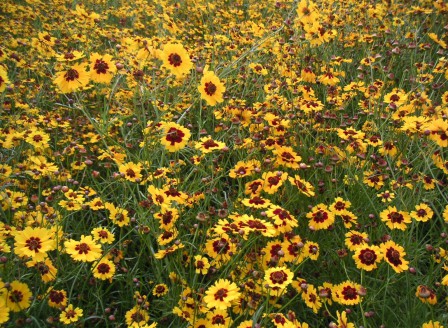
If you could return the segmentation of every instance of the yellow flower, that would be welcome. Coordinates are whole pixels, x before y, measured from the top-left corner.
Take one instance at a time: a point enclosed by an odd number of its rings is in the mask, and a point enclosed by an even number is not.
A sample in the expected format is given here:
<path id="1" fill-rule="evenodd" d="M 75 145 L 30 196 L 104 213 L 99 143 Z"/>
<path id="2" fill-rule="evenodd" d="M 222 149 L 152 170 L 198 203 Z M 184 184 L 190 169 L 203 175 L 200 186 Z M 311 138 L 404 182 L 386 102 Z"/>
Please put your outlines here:
<path id="1" fill-rule="evenodd" d="M 410 216 L 416 220 L 416 221 L 425 222 L 429 221 L 433 216 L 434 214 L 433 210 L 426 204 L 425 203 L 421 203 L 421 204 L 415 206 L 415 211 L 410 212 Z"/>
<path id="2" fill-rule="evenodd" d="M 70 239 L 64 243 L 66 251 L 73 259 L 77 261 L 88 262 L 92 262 L 99 259 L 102 255 L 101 247 L 93 240 L 92 236 L 86 236 L 82 235 L 80 241 L 75 241 L 77 240 Z"/>
<path id="3" fill-rule="evenodd" d="M 209 309 L 214 308 L 221 310 L 225 310 L 231 306 L 231 302 L 238 300 L 241 295 L 238 286 L 234 283 L 226 279 L 219 279 L 213 286 L 209 287 L 203 299 L 204 302 Z"/>
<path id="4" fill-rule="evenodd" d="M 391 229 L 398 229 L 403 231 L 407 229 L 407 224 L 411 223 L 411 220 L 409 215 L 407 212 L 399 211 L 395 207 L 391 206 L 390 205 L 387 209 L 383 210 L 380 214 L 380 219 L 384 222 L 386 222 L 386 225 Z"/>
<path id="5" fill-rule="evenodd" d="M 162 125 L 163 135 L 161 139 L 161 144 L 170 152 L 175 152 L 184 148 L 191 136 L 191 134 L 189 130 L 174 122 L 170 122 Z"/>
<path id="6" fill-rule="evenodd" d="M 194 262 L 195 272 L 199 274 L 207 274 L 208 270 L 211 267 L 207 258 L 200 255 L 196 255 L 194 258 Z"/>
<path id="7" fill-rule="evenodd" d="M 30 257 L 34 260 L 39 261 L 43 261 L 47 255 L 47 252 L 56 249 L 56 242 L 53 238 L 54 232 L 50 230 L 43 228 L 36 228 L 28 227 L 21 231 L 17 230 L 14 234 L 15 240 L 14 247 L 14 251 L 18 256 L 23 257 Z"/>
<path id="8" fill-rule="evenodd" d="M 10 310 L 8 306 L 7 308 L 6 301 L 4 298 L 0 297 L 0 324 L 6 323 L 9 319 L 9 314 Z"/>
<path id="9" fill-rule="evenodd" d="M 130 162 L 126 163 L 124 163 L 119 166 L 119 171 L 122 176 L 127 180 L 133 182 L 141 182 L 142 178 L 142 174 L 141 173 L 142 167 L 141 163 L 137 163 L 137 164 Z"/>
<path id="10" fill-rule="evenodd" d="M 400 273 L 408 269 L 408 261 L 403 258 L 406 254 L 403 247 L 390 240 L 385 243 L 381 243 L 380 247 L 384 256 L 384 260 L 390 265 L 395 272 Z"/>
<path id="11" fill-rule="evenodd" d="M 116 66 L 112 61 L 112 56 L 108 54 L 102 55 L 97 53 L 93 53 L 90 58 L 90 77 L 93 82 L 100 83 L 110 83 L 117 70 Z"/>
<path id="12" fill-rule="evenodd" d="M 360 294 L 363 294 L 364 290 L 361 285 L 350 281 L 347 281 L 335 286 L 334 287 L 332 292 L 333 300 L 343 305 L 355 305 L 361 302 L 361 298 Z"/>
<path id="13" fill-rule="evenodd" d="M 76 91 L 86 86 L 89 82 L 90 78 L 90 74 L 86 70 L 86 64 L 76 64 L 67 70 L 56 73 L 55 77 L 54 82 L 59 89 L 61 93 L 68 93 Z"/>
<path id="14" fill-rule="evenodd" d="M 193 66 L 193 64 L 187 52 L 182 44 L 176 43 L 169 43 L 164 46 L 160 56 L 163 62 L 163 65 L 166 67 L 178 78 L 189 73 Z"/>
<path id="15" fill-rule="evenodd" d="M 114 235 L 107 229 L 106 228 L 98 227 L 96 228 L 94 228 L 91 233 L 94 241 L 98 241 L 103 244 L 111 244 L 115 239 Z"/>
<path id="16" fill-rule="evenodd" d="M 141 327 L 147 323 L 149 319 L 149 315 L 147 311 L 138 307 L 139 306 L 134 306 L 131 310 L 127 311 L 125 315 L 125 320 L 128 327 Z"/>
<path id="17" fill-rule="evenodd" d="M 8 78 L 6 69 L 2 66 L 0 66 L 0 93 L 4 91 L 5 91 L 6 88 L 9 83 L 10 85 L 10 82 Z"/>
<path id="18" fill-rule="evenodd" d="M 92 267 L 93 276 L 98 279 L 103 280 L 112 279 L 112 278 L 115 273 L 116 269 L 115 264 L 111 261 L 105 258 L 101 259 L 97 264 Z"/>
<path id="19" fill-rule="evenodd" d="M 306 218 L 310 219 L 309 225 L 310 229 L 317 230 L 326 229 L 335 222 L 335 218 L 334 213 L 330 211 L 326 205 L 322 204 L 318 204 L 311 209 L 311 211 L 306 214 Z"/>
<path id="20" fill-rule="evenodd" d="M 10 283 L 10 288 L 8 288 L 3 297 L 6 299 L 6 306 L 13 312 L 19 312 L 27 309 L 30 305 L 30 299 L 32 294 L 27 284 L 18 281 L 14 281 Z"/>
<path id="21" fill-rule="evenodd" d="M 77 307 L 75 309 L 72 304 L 70 304 L 61 312 L 60 317 L 60 321 L 65 324 L 70 324 L 78 321 L 80 317 L 84 316 L 83 315 L 83 310 Z"/>
<path id="22" fill-rule="evenodd" d="M 216 76 L 214 72 L 210 71 L 206 71 L 203 76 L 200 83 L 198 89 L 201 95 L 201 98 L 205 100 L 209 106 L 213 106 L 219 103 L 223 102 L 223 95 L 226 89 L 224 85 L 220 80 L 218 76 Z"/>
<path id="23" fill-rule="evenodd" d="M 357 268 L 367 271 L 370 271 L 377 268 L 377 263 L 382 260 L 382 256 L 381 249 L 377 246 L 361 246 L 356 249 L 353 258 L 355 261 Z"/>
<path id="24" fill-rule="evenodd" d="M 269 269 L 265 271 L 263 285 L 267 287 L 277 295 L 278 295 L 285 290 L 287 286 L 291 283 L 294 276 L 294 273 L 285 266 L 275 267 Z"/>
<path id="25" fill-rule="evenodd" d="M 48 293 L 48 303 L 50 307 L 57 308 L 62 308 L 66 307 L 68 299 L 67 296 L 67 292 L 64 290 L 58 290 L 51 288 L 50 289 Z"/>

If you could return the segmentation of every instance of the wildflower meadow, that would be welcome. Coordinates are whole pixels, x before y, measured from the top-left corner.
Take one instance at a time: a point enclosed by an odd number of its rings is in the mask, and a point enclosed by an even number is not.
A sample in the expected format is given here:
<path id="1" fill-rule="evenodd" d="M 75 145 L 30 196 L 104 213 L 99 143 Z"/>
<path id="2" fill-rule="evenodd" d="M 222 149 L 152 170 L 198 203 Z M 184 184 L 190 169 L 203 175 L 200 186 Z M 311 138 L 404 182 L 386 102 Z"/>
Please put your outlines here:
<path id="1" fill-rule="evenodd" d="M 444 0 L 268 0 L 0 0 L 0 327 L 40 327 L 345 328 L 448 328 L 448 2 Z"/>

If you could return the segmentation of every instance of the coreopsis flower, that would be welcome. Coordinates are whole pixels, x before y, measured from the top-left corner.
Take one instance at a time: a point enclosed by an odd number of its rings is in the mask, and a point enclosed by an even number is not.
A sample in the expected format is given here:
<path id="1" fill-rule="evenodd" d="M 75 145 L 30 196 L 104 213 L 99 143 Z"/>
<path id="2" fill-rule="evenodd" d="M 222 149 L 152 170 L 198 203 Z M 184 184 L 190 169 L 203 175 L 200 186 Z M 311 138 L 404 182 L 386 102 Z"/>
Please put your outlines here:
<path id="1" fill-rule="evenodd" d="M 349 209 L 351 205 L 351 202 L 343 199 L 344 198 L 338 197 L 336 197 L 333 203 L 329 206 L 329 210 L 333 212 L 333 213 L 337 215 L 341 213 L 345 210 Z"/>
<path id="2" fill-rule="evenodd" d="M 222 328 L 231 327 L 232 325 L 232 320 L 227 311 L 223 310 L 215 309 L 216 310 L 207 312 L 206 317 L 209 323 L 210 327 L 218 328 Z"/>
<path id="3" fill-rule="evenodd" d="M 422 328 L 444 328 L 444 327 L 439 321 L 435 321 L 429 320 L 431 321 L 422 324 Z"/>
<path id="4" fill-rule="evenodd" d="M 152 293 L 154 296 L 161 297 L 167 294 L 169 290 L 167 285 L 165 284 L 158 284 L 153 288 Z"/>
<path id="5" fill-rule="evenodd" d="M 18 256 L 23 257 L 30 257 L 34 260 L 39 261 L 43 261 L 47 255 L 47 251 L 48 252 L 56 248 L 56 242 L 53 238 L 54 234 L 54 231 L 48 229 L 37 227 L 38 228 L 26 227 L 23 231 L 16 230 L 14 233 L 15 242 L 14 245 L 14 251 Z"/>
<path id="6" fill-rule="evenodd" d="M 187 52 L 182 44 L 176 43 L 169 43 L 164 46 L 160 54 L 164 66 L 170 70 L 177 78 L 179 78 L 189 73 L 193 66 L 193 64 Z"/>
<path id="7" fill-rule="evenodd" d="M 425 203 L 421 203 L 421 204 L 415 206 L 415 211 L 410 212 L 410 216 L 417 221 L 423 222 L 427 222 L 428 221 L 433 217 L 434 213 L 432 209 L 426 204 Z"/>
<path id="8" fill-rule="evenodd" d="M 352 226 L 357 224 L 357 216 L 353 213 L 351 211 L 345 210 L 337 214 L 342 220 L 345 228 L 346 228 L 350 229 Z"/>
<path id="9" fill-rule="evenodd" d="M 107 202 L 105 203 L 105 207 L 109 212 L 109 218 L 112 222 L 120 227 L 126 226 L 130 224 L 129 210 L 119 207 L 115 207 L 115 205 L 111 203 Z"/>
<path id="10" fill-rule="evenodd" d="M 30 305 L 30 299 L 32 294 L 27 284 L 19 282 L 15 280 L 10 283 L 10 287 L 5 291 L 4 291 L 2 296 L 6 301 L 6 306 L 13 312 L 19 312 L 27 309 Z"/>
<path id="11" fill-rule="evenodd" d="M 58 88 L 61 93 L 69 93 L 77 91 L 82 88 L 86 86 L 90 80 L 90 76 L 89 72 L 87 72 L 86 68 L 87 64 L 84 63 L 80 64 L 75 64 L 67 70 L 58 72 L 55 75 L 54 83 Z"/>
<path id="12" fill-rule="evenodd" d="M 65 241 L 64 245 L 66 249 L 66 253 L 70 255 L 75 261 L 92 262 L 98 260 L 102 255 L 101 246 L 93 240 L 92 236 L 86 236 L 82 235 L 79 241 L 71 239 Z"/>
<path id="13" fill-rule="evenodd" d="M 276 164 L 284 166 L 290 168 L 294 169 L 298 169 L 299 168 L 299 164 L 302 159 L 292 148 L 293 147 L 285 146 L 276 146 L 272 153 L 276 155 Z"/>
<path id="14" fill-rule="evenodd" d="M 367 271 L 371 271 L 377 268 L 377 264 L 382 260 L 382 256 L 381 249 L 377 246 L 371 245 L 373 246 L 369 246 L 360 246 L 355 249 L 355 253 L 353 256 L 357 268 Z"/>
<path id="15" fill-rule="evenodd" d="M 395 194 L 394 193 L 389 191 L 390 190 L 385 190 L 387 191 L 377 194 L 377 197 L 381 198 L 381 201 L 385 203 L 388 202 L 393 202 L 391 201 L 395 198 Z"/>
<path id="16" fill-rule="evenodd" d="M 276 235 L 276 230 L 272 223 L 261 219 L 255 218 L 250 215 L 245 214 L 238 217 L 233 222 L 246 233 L 243 236 L 244 239 L 247 239 L 247 235 L 251 232 L 255 232 L 259 233 L 264 236 L 268 237 L 272 237 Z"/>
<path id="17" fill-rule="evenodd" d="M 25 141 L 30 144 L 36 148 L 41 149 L 48 148 L 49 146 L 48 144 L 50 140 L 50 136 L 46 133 L 40 130 L 33 128 L 26 136 Z M 44 156 L 32 156 L 35 158 L 41 158 Z"/>
<path id="18" fill-rule="evenodd" d="M 445 223 L 448 223 L 448 205 L 447 205 L 444 210 L 442 215 Z"/>
<path id="19" fill-rule="evenodd" d="M 383 210 L 380 214 L 380 219 L 391 229 L 398 229 L 403 231 L 407 229 L 407 224 L 411 223 L 411 221 L 410 217 L 408 213 L 403 211 L 399 211 L 393 206 L 389 206 L 387 209 Z"/>
<path id="20" fill-rule="evenodd" d="M 355 231 L 356 230 L 351 230 L 345 234 L 346 239 L 345 240 L 345 244 L 349 250 L 354 251 L 359 247 L 362 246 L 367 245 L 368 237 L 367 233 Z"/>
<path id="21" fill-rule="evenodd" d="M 61 313 L 59 317 L 60 321 L 65 324 L 68 325 L 77 322 L 83 315 L 83 310 L 80 308 L 76 307 L 76 308 L 71 304 L 69 304 Z"/>
<path id="22" fill-rule="evenodd" d="M 271 291 L 272 291 L 274 295 L 280 295 L 292 281 L 295 274 L 285 266 L 279 267 L 273 267 L 266 270 L 264 275 L 263 286 L 267 287 Z"/>
<path id="23" fill-rule="evenodd" d="M 207 137 L 203 137 L 198 141 L 196 142 L 195 147 L 195 148 L 199 150 L 204 154 L 210 153 L 214 150 L 220 150 L 226 147 L 225 143 L 217 141 L 216 141 L 209 136 L 208 137 L 206 136 Z"/>
<path id="24" fill-rule="evenodd" d="M 163 133 L 161 140 L 161 144 L 170 152 L 175 152 L 184 148 L 191 136 L 190 130 L 187 129 L 178 124 L 173 122 L 168 122 L 170 123 L 165 123 L 161 126 Z"/>
<path id="25" fill-rule="evenodd" d="M 4 298 L 0 297 L 0 324 L 6 323 L 9 319 L 10 310 L 8 306 L 7 308 L 6 301 Z"/>
<path id="26" fill-rule="evenodd" d="M 360 284 L 355 283 L 351 281 L 346 281 L 342 283 L 334 286 L 332 295 L 334 301 L 340 304 L 345 305 L 355 305 L 361 302 L 362 298 L 360 294 L 362 295 L 364 290 Z"/>
<path id="27" fill-rule="evenodd" d="M 380 245 L 381 251 L 382 251 L 384 260 L 390 265 L 395 272 L 400 273 L 408 269 L 408 261 L 403 258 L 406 254 L 403 247 L 397 244 L 391 240 L 388 241 Z"/>
<path id="28" fill-rule="evenodd" d="M 207 241 L 205 247 L 207 255 L 219 262 L 226 262 L 231 259 L 231 256 L 235 254 L 236 248 L 235 244 L 231 240 L 227 235 L 220 235 L 222 236 L 211 239 Z"/>
<path id="29" fill-rule="evenodd" d="M 46 260 L 41 261 L 37 261 L 33 260 L 26 263 L 28 267 L 34 266 L 39 272 L 41 276 L 42 281 L 46 283 L 50 282 L 55 280 L 58 271 L 57 269 L 49 258 L 44 259 Z"/>
<path id="30" fill-rule="evenodd" d="M 432 120 L 425 124 L 424 125 L 424 129 L 428 130 L 430 131 L 429 138 L 434 141 L 441 147 L 448 147 L 448 121 L 445 120 L 441 118 L 433 120 Z"/>
<path id="31" fill-rule="evenodd" d="M 346 311 L 342 311 L 342 313 L 341 314 L 338 310 L 337 312 L 337 319 L 336 328 L 355 328 L 355 326 L 353 323 L 349 323 L 347 318 L 347 314 Z"/>
<path id="32" fill-rule="evenodd" d="M 200 85 L 198 87 L 202 99 L 206 101 L 208 105 L 213 106 L 219 103 L 223 102 L 223 95 L 226 90 L 224 83 L 220 80 L 218 76 L 216 76 L 214 72 L 210 71 L 206 71 L 201 79 Z"/>
<path id="33" fill-rule="evenodd" d="M 99 83 L 103 83 L 107 84 L 111 81 L 115 74 L 117 70 L 116 66 L 112 61 L 112 56 L 108 54 L 102 55 L 97 53 L 93 53 L 90 57 L 90 79 L 94 82 Z"/>
<path id="34" fill-rule="evenodd" d="M 66 53 L 59 54 L 55 56 L 57 61 L 62 62 L 66 62 L 75 61 L 84 57 L 85 56 L 83 52 L 81 51 L 73 50 L 75 51 L 64 52 Z"/>
<path id="35" fill-rule="evenodd" d="M 252 175 L 255 170 L 256 167 L 260 168 L 260 162 L 256 160 L 251 160 L 247 161 L 238 161 L 235 165 L 233 169 L 232 168 L 229 174 L 229 177 L 234 178 L 239 178 Z"/>
<path id="36" fill-rule="evenodd" d="M 437 296 L 434 290 L 424 285 L 418 285 L 416 291 L 415 296 L 419 298 L 421 302 L 433 305 L 437 303 Z"/>
<path id="37" fill-rule="evenodd" d="M 245 194 L 248 195 L 255 196 L 259 196 L 262 190 L 263 182 L 263 180 L 261 179 L 257 179 L 246 183 L 245 186 Z"/>
<path id="38" fill-rule="evenodd" d="M 97 227 L 92 230 L 91 233 L 95 242 L 98 241 L 102 244 L 110 244 L 115 240 L 115 236 L 106 228 L 101 227 Z"/>
<path id="39" fill-rule="evenodd" d="M 270 200 L 257 195 L 255 195 L 250 198 L 246 198 L 241 201 L 242 204 L 248 207 L 255 208 L 266 208 L 270 206 L 271 204 Z"/>
<path id="40" fill-rule="evenodd" d="M 142 178 L 141 169 L 142 171 L 142 164 L 140 163 L 134 164 L 136 163 L 129 162 L 128 163 L 124 163 L 119 166 L 119 171 L 122 176 L 128 181 L 135 182 L 141 182 Z"/>
<path id="41" fill-rule="evenodd" d="M 266 216 L 273 222 L 274 226 L 278 233 L 283 233 L 288 232 L 293 230 L 293 228 L 298 226 L 298 222 L 296 218 L 288 211 L 279 206 L 275 205 L 271 205 L 270 209 L 266 211 Z"/>
<path id="42" fill-rule="evenodd" d="M 303 179 L 298 175 L 293 176 L 295 177 L 289 177 L 288 179 L 291 184 L 297 187 L 297 188 L 300 192 L 308 197 L 312 197 L 315 195 L 314 188 L 310 183 Z"/>
<path id="43" fill-rule="evenodd" d="M 327 205 L 323 204 L 318 204 L 311 209 L 305 216 L 310 220 L 308 225 L 310 229 L 317 230 L 326 229 L 335 222 L 335 217 L 333 212 L 328 209 Z"/>
<path id="44" fill-rule="evenodd" d="M 309 284 L 308 284 L 306 288 L 301 294 L 302 299 L 304 300 L 306 305 L 315 313 L 317 313 L 321 307 L 322 305 L 321 299 L 319 298 L 318 293 L 316 289 L 313 285 Z"/>
<path id="45" fill-rule="evenodd" d="M 261 64 L 257 63 L 250 63 L 249 66 L 255 74 L 264 76 L 268 74 L 268 72 Z"/>
<path id="46" fill-rule="evenodd" d="M 319 244 L 315 242 L 311 241 L 307 241 L 304 246 L 304 256 L 314 261 L 318 259 L 320 252 Z"/>
<path id="47" fill-rule="evenodd" d="M 286 172 L 282 172 L 278 171 L 279 172 L 264 172 L 262 176 L 263 184 L 263 191 L 264 191 L 269 194 L 273 194 L 277 192 L 279 188 L 283 185 L 283 182 L 287 179 L 288 175 Z"/>
<path id="48" fill-rule="evenodd" d="M 128 327 L 142 327 L 142 326 L 146 325 L 149 320 L 149 312 L 135 305 L 132 309 L 127 311 L 125 315 L 125 321 Z"/>
<path id="49" fill-rule="evenodd" d="M 93 276 L 98 279 L 103 280 L 107 280 L 111 281 L 113 276 L 114 276 L 116 269 L 115 265 L 111 260 L 104 258 L 97 263 L 98 264 L 93 265 L 92 270 Z"/>
<path id="50" fill-rule="evenodd" d="M 195 272 L 199 274 L 207 274 L 209 267 L 210 269 L 210 264 L 208 259 L 207 258 L 200 255 L 196 255 L 194 258 L 194 262 Z"/>
<path id="51" fill-rule="evenodd" d="M 160 212 L 154 213 L 154 218 L 155 218 L 159 221 L 159 225 L 161 229 L 168 230 L 172 229 L 175 223 L 178 219 L 179 217 L 179 213 L 177 209 L 175 208 L 167 207 L 163 207 L 162 205 Z"/>
<path id="52" fill-rule="evenodd" d="M 225 310 L 231 306 L 231 302 L 235 301 L 239 299 L 241 295 L 239 288 L 235 283 L 230 281 L 226 279 L 219 279 L 214 285 L 208 288 L 203 299 L 204 302 L 209 309 L 214 308 L 221 310 Z"/>
<path id="53" fill-rule="evenodd" d="M 6 90 L 7 85 L 11 83 L 10 82 L 8 78 L 6 69 L 2 66 L 0 64 L 0 93 Z"/>
<path id="54" fill-rule="evenodd" d="M 50 287 L 47 296 L 48 294 L 48 305 L 51 307 L 59 309 L 64 308 L 67 306 L 68 299 L 67 296 L 67 292 L 64 290 L 57 290 L 51 287 Z"/>
<path id="55" fill-rule="evenodd" d="M 393 90 L 385 95 L 383 100 L 385 104 L 392 105 L 392 104 L 397 107 L 398 107 L 402 105 L 406 102 L 408 97 L 406 93 L 402 90 L 397 88 L 394 88 Z"/>

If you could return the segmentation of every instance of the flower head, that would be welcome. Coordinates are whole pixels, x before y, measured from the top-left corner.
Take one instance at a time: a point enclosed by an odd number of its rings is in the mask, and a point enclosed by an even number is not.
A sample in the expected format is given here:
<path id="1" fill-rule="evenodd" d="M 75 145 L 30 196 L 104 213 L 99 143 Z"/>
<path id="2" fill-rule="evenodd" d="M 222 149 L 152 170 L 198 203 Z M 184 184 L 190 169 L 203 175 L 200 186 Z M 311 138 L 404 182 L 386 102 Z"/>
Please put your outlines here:
<path id="1" fill-rule="evenodd" d="M 203 299 L 208 308 L 215 308 L 219 310 L 225 310 L 231 306 L 231 301 L 237 301 L 241 295 L 238 287 L 236 284 L 225 279 L 219 279 L 213 286 L 209 287 Z"/>
<path id="2" fill-rule="evenodd" d="M 200 83 L 198 89 L 201 95 L 201 98 L 205 100 L 209 106 L 213 106 L 219 103 L 223 102 L 223 95 L 226 89 L 224 85 L 221 81 L 218 76 L 216 76 L 214 72 L 210 71 L 206 71 L 203 76 Z"/>

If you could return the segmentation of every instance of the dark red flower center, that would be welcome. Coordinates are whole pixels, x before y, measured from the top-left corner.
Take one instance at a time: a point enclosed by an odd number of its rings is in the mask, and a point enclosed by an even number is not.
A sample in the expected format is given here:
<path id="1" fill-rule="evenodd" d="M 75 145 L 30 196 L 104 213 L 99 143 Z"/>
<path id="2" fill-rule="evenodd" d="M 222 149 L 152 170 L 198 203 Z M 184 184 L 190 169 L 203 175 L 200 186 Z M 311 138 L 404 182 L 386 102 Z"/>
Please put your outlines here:
<path id="1" fill-rule="evenodd" d="M 168 58 L 169 63 L 173 66 L 176 67 L 180 66 L 182 63 L 182 61 L 181 56 L 176 53 L 173 53 L 169 55 Z"/>
<path id="2" fill-rule="evenodd" d="M 366 265 L 370 265 L 374 264 L 377 258 L 377 256 L 373 250 L 367 249 L 365 249 L 360 252 L 359 257 L 358 257 L 361 262 L 362 263 Z"/>
<path id="3" fill-rule="evenodd" d="M 9 295 L 9 300 L 14 303 L 20 303 L 23 299 L 24 296 L 23 293 L 17 290 L 13 290 Z"/>
<path id="4" fill-rule="evenodd" d="M 54 303 L 59 304 L 63 302 L 65 298 L 64 293 L 60 291 L 52 290 L 51 292 L 50 290 L 49 299 Z"/>
<path id="5" fill-rule="evenodd" d="M 272 281 L 277 284 L 283 284 L 286 280 L 287 282 L 288 276 L 282 271 L 275 271 L 270 274 L 271 281 Z"/>
<path id="6" fill-rule="evenodd" d="M 109 69 L 109 64 L 104 61 L 100 59 L 95 60 L 94 69 L 95 70 L 97 74 L 106 74 L 108 69 Z"/>
<path id="7" fill-rule="evenodd" d="M 42 246 L 41 247 L 41 242 L 40 238 L 36 237 L 31 237 L 27 240 L 26 241 L 26 245 L 29 249 L 29 250 L 33 251 L 38 252 L 38 251 Z"/>
<path id="8" fill-rule="evenodd" d="M 110 267 L 107 263 L 100 263 L 97 268 L 97 271 L 101 274 L 105 274 L 109 273 L 111 268 Z"/>
<path id="9" fill-rule="evenodd" d="M 207 82 L 206 84 L 205 82 L 205 91 L 208 96 L 213 96 L 215 93 L 217 89 L 216 85 L 211 82 Z"/>
<path id="10" fill-rule="evenodd" d="M 175 143 L 181 143 L 185 135 L 184 132 L 174 127 L 172 127 L 168 130 L 166 138 L 171 144 L 172 147 Z"/>
<path id="11" fill-rule="evenodd" d="M 79 254 L 86 254 L 92 249 L 85 243 L 81 243 L 79 244 L 75 247 L 76 252 L 77 250 Z"/>
<path id="12" fill-rule="evenodd" d="M 313 220 L 316 222 L 321 223 L 328 219 L 328 213 L 322 210 L 319 210 L 319 211 L 313 214 Z"/>
<path id="13" fill-rule="evenodd" d="M 79 74 L 76 70 L 72 69 L 69 69 L 64 75 L 65 80 L 68 81 L 73 81 L 79 78 Z"/>
<path id="14" fill-rule="evenodd" d="M 391 247 L 387 249 L 386 253 L 386 257 L 389 261 L 391 263 L 395 266 L 400 266 L 398 265 L 402 264 L 402 260 L 401 260 L 399 251 Z"/>
<path id="15" fill-rule="evenodd" d="M 392 223 L 400 223 L 404 221 L 404 219 L 403 215 L 398 212 L 393 212 L 388 215 L 388 216 Z"/>
<path id="16" fill-rule="evenodd" d="M 357 299 L 358 295 L 356 289 L 350 286 L 345 286 L 342 291 L 343 296 L 345 300 L 353 300 Z"/>
<path id="17" fill-rule="evenodd" d="M 224 298 L 228 296 L 228 290 L 224 288 L 222 288 L 218 290 L 214 295 L 215 300 L 225 301 L 224 300 Z"/>

